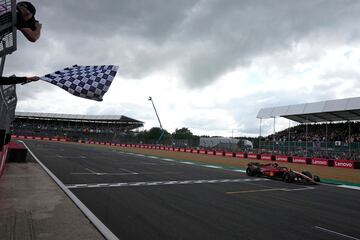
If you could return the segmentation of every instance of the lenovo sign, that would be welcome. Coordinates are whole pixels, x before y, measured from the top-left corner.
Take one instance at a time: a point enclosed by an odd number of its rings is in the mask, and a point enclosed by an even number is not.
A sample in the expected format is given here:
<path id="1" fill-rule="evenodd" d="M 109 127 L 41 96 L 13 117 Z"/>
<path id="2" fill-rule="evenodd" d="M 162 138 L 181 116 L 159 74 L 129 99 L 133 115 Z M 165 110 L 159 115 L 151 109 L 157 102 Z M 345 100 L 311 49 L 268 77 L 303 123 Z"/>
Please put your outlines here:
<path id="1" fill-rule="evenodd" d="M 328 161 L 326 159 L 320 158 L 312 158 L 312 160 L 311 164 L 314 165 L 324 166 L 328 166 Z"/>
<path id="2" fill-rule="evenodd" d="M 306 157 L 293 157 L 292 163 L 293 161 L 293 163 L 306 164 Z"/>
<path id="3" fill-rule="evenodd" d="M 288 156 L 278 155 L 276 155 L 275 159 L 277 160 L 275 161 L 282 162 L 288 162 Z"/>
<path id="4" fill-rule="evenodd" d="M 257 159 L 257 154 L 248 154 L 247 158 L 248 157 L 250 159 Z"/>
<path id="5" fill-rule="evenodd" d="M 261 160 L 271 160 L 271 155 L 261 155 Z"/>
<path id="6" fill-rule="evenodd" d="M 354 168 L 354 164 L 353 161 L 347 160 L 334 160 L 334 167 L 343 168 Z"/>

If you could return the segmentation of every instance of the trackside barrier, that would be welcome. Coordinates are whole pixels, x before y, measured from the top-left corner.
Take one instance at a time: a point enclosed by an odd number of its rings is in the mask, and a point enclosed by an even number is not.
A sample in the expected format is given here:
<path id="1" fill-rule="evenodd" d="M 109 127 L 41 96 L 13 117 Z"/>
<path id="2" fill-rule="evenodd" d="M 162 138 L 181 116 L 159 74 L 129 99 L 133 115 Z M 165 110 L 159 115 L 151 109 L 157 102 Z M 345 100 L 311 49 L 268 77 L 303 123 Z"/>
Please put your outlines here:
<path id="1" fill-rule="evenodd" d="M 228 157 L 234 157 L 235 154 L 232 152 L 225 152 L 225 156 Z"/>
<path id="2" fill-rule="evenodd" d="M 258 159 L 258 155 L 257 154 L 249 153 L 247 155 L 248 160 L 249 159 Z"/>
<path id="3" fill-rule="evenodd" d="M 306 157 L 298 157 L 294 156 L 292 159 L 292 163 L 305 164 L 307 163 Z"/>
<path id="4" fill-rule="evenodd" d="M 235 152 L 235 157 L 238 158 L 247 158 L 247 156 L 244 156 L 246 155 L 242 152 L 237 152 L 236 154 Z"/>
<path id="5" fill-rule="evenodd" d="M 339 168 L 354 168 L 354 161 L 346 160 L 334 160 L 334 167 Z"/>
<path id="6" fill-rule="evenodd" d="M 262 160 L 266 160 L 271 161 L 272 159 L 272 155 L 264 154 L 262 154 L 260 158 Z"/>
<path id="7" fill-rule="evenodd" d="M 135 144 L 111 143 L 107 142 L 87 141 L 81 141 L 81 143 L 102 145 L 122 147 L 128 147 L 150 149 L 154 149 L 168 151 L 175 151 L 188 153 L 210 155 L 230 157 L 237 158 L 244 158 L 254 160 L 262 160 L 269 161 L 286 162 L 300 164 L 308 164 L 320 166 L 324 166 L 340 168 L 356 169 L 360 169 L 360 162 L 355 162 L 351 160 L 337 160 L 321 158 L 311 158 L 296 156 L 277 155 L 265 154 L 248 153 L 240 152 L 231 152 L 217 151 L 201 149 L 180 148 L 161 146 L 149 145 Z M 62 138 L 56 138 L 40 137 L 16 135 L 12 135 L 13 138 L 22 139 L 28 139 L 58 141 L 64 142 L 69 140 Z M 1 156 L 1 151 L 0 154 L 0 159 L 2 159 Z"/>
<path id="8" fill-rule="evenodd" d="M 321 158 L 312 158 L 311 163 L 313 165 L 324 166 L 328 166 L 329 163 L 327 159 Z"/>
<path id="9" fill-rule="evenodd" d="M 207 151 L 203 149 L 200 149 L 198 153 L 201 154 L 207 154 Z"/>
<path id="10" fill-rule="evenodd" d="M 288 162 L 289 161 L 289 157 L 284 155 L 276 155 L 275 157 L 275 161 L 280 162 Z"/>
<path id="11" fill-rule="evenodd" d="M 224 156 L 224 152 L 222 151 L 215 151 L 215 155 L 218 156 Z"/>

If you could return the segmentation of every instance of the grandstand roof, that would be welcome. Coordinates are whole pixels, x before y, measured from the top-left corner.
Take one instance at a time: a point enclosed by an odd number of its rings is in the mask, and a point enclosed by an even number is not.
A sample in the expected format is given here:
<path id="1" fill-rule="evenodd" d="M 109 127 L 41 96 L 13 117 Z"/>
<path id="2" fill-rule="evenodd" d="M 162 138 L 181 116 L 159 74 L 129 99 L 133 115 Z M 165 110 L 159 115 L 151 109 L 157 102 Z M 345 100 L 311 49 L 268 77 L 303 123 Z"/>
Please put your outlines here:
<path id="1" fill-rule="evenodd" d="M 68 114 L 46 113 L 24 112 L 16 112 L 15 114 L 16 118 L 23 118 L 44 119 L 64 120 L 73 121 L 86 121 L 107 122 L 124 122 L 134 124 L 141 124 L 144 122 L 137 120 L 121 115 L 88 115 Z"/>
<path id="2" fill-rule="evenodd" d="M 278 117 L 283 117 L 300 123 L 313 122 L 328 122 L 347 121 L 351 121 L 360 120 L 360 97 L 354 97 L 356 98 L 351 98 L 332 100 L 316 102 L 284 106 L 267 108 L 262 108 L 258 113 L 257 118 L 264 119 Z"/>

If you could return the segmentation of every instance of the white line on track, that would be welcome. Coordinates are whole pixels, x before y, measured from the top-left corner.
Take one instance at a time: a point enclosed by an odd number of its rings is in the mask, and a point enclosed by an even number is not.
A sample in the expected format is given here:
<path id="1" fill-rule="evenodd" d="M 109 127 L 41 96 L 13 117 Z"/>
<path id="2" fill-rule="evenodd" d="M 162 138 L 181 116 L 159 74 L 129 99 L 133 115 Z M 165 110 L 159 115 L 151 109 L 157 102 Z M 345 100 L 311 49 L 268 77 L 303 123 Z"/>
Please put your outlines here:
<path id="1" fill-rule="evenodd" d="M 325 232 L 335 235 L 340 236 L 344 238 L 355 240 L 360 240 L 360 239 L 355 237 L 344 234 L 331 230 L 321 227 L 317 226 L 314 226 L 315 229 Z"/>
<path id="2" fill-rule="evenodd" d="M 106 239 L 114 240 L 118 240 L 118 238 L 100 221 L 86 206 L 86 205 L 81 202 L 64 184 L 46 167 L 34 154 L 29 148 L 23 141 L 18 141 L 20 142 L 25 146 L 31 155 L 45 171 L 54 181 L 77 206 L 83 213 L 92 223 L 101 233 Z"/>
<path id="3" fill-rule="evenodd" d="M 205 180 L 177 180 L 165 181 L 143 182 L 135 182 L 115 183 L 111 183 L 89 184 L 70 184 L 66 186 L 66 187 L 70 189 L 75 188 L 94 188 L 99 187 L 97 188 L 104 187 L 124 187 L 147 186 L 168 185 L 176 185 L 197 184 L 205 184 L 226 183 L 244 182 L 261 181 L 268 181 L 268 179 L 260 178 L 252 178 L 250 179 L 227 179 Z"/>
<path id="4" fill-rule="evenodd" d="M 346 188 L 356 190 L 360 190 L 360 187 L 356 186 L 344 185 L 337 185 L 337 187 Z"/>

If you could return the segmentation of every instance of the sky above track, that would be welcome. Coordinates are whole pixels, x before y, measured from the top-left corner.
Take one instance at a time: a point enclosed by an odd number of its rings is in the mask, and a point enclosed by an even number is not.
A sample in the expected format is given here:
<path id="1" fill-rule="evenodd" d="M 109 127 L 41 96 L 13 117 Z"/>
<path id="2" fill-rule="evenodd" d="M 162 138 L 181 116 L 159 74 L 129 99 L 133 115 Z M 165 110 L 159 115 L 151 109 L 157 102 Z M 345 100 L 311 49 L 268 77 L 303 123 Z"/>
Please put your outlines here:
<path id="1" fill-rule="evenodd" d="M 148 97 L 152 96 L 164 128 L 171 132 L 178 128 L 187 127 L 196 135 L 245 136 L 257 136 L 259 132 L 259 121 L 256 116 L 260 108 L 360 96 L 360 0 L 306 0 L 300 1 L 278 0 L 206 0 L 202 1 L 186 0 L 102 0 L 75 0 L 47 1 L 33 0 L 37 10 L 37 18 L 43 25 L 42 37 L 35 43 L 29 42 L 18 32 L 18 50 L 7 58 L 4 74 L 17 76 L 42 75 L 72 65 L 95 65 L 112 64 L 119 65 L 119 72 L 102 103 L 75 97 L 57 87 L 41 81 L 18 87 L 18 111 L 84 114 L 115 114 L 128 116 L 145 122 L 145 129 L 159 126 L 156 116 Z M 268 134 L 272 132 L 273 120 L 263 121 L 262 133 Z M 288 121 L 277 119 L 276 130 L 284 129 L 289 125 Z"/>

